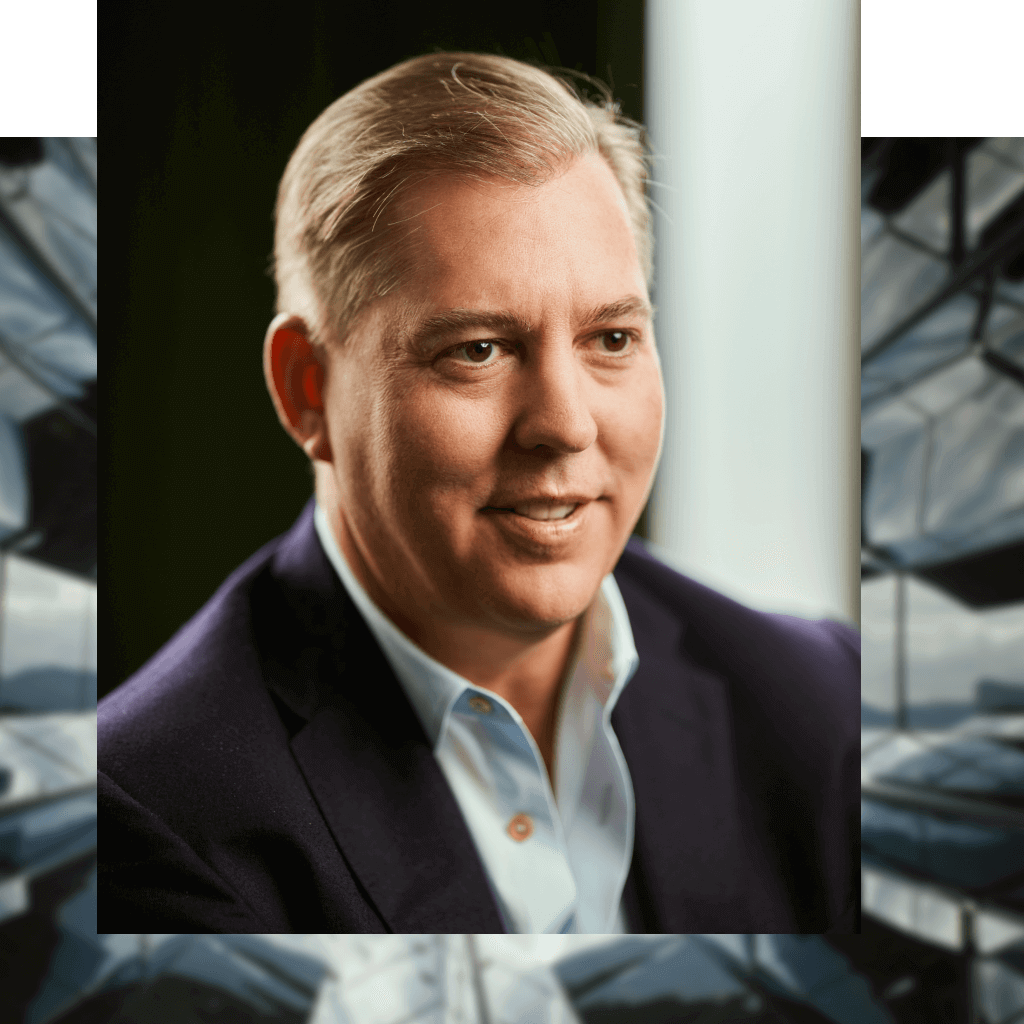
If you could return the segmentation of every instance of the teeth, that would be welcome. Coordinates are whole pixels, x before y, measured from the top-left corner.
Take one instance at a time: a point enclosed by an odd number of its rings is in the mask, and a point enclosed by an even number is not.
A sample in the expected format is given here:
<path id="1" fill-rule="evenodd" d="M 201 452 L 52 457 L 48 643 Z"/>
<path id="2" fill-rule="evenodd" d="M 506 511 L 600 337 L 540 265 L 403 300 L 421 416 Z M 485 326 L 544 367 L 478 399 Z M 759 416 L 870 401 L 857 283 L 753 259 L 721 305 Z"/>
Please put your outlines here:
<path id="1" fill-rule="evenodd" d="M 513 511 L 518 514 L 534 520 L 543 520 L 564 519 L 574 511 L 577 506 L 572 504 L 553 506 L 546 503 L 527 503 L 514 508 Z"/>

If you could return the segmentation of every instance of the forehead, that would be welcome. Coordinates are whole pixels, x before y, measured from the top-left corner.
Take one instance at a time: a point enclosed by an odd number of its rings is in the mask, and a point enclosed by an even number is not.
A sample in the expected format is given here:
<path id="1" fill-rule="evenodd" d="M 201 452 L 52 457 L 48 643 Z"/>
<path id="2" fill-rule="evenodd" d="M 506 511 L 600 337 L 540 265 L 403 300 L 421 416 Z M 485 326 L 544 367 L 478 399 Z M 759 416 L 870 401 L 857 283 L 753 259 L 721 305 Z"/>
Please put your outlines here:
<path id="1" fill-rule="evenodd" d="M 566 303 L 583 312 L 632 294 L 646 296 L 646 287 L 624 198 L 619 185 L 605 161 L 596 154 L 576 160 L 564 172 L 540 184 L 524 185 L 495 179 L 469 180 L 451 175 L 439 176 L 417 186 L 397 205 L 410 267 L 399 290 L 407 301 L 425 309 L 452 308 L 566 307 Z"/>

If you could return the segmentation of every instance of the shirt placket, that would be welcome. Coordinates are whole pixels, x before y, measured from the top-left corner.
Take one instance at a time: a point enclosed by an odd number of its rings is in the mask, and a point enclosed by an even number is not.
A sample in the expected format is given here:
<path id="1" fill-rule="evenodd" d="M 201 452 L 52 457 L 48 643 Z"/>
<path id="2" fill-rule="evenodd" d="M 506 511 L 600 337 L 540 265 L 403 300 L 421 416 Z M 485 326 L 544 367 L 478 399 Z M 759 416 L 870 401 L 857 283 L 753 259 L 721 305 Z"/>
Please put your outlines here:
<path id="1" fill-rule="evenodd" d="M 495 696 L 467 688 L 453 704 L 449 720 L 455 738 L 461 735 L 463 743 L 474 742 L 487 765 L 494 830 L 501 829 L 502 837 L 486 836 L 490 847 L 503 846 L 503 869 L 496 885 L 521 931 L 538 932 L 575 931 L 576 886 L 568 860 L 566 843 L 540 755 L 517 715 Z"/>

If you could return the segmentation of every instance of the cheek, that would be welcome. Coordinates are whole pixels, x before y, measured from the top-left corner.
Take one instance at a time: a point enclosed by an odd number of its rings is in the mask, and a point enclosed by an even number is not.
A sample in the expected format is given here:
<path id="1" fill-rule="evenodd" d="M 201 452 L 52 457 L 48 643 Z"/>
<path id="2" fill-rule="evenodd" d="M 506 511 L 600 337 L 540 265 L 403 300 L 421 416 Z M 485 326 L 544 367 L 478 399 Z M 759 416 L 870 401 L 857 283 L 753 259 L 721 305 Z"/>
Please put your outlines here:
<path id="1" fill-rule="evenodd" d="M 606 447 L 628 478 L 630 485 L 644 487 L 653 473 L 660 452 L 664 402 L 660 374 L 654 365 L 650 373 L 644 374 L 627 393 L 618 395 L 606 418 Z"/>
<path id="2" fill-rule="evenodd" d="M 424 496 L 429 493 L 437 502 L 468 489 L 475 491 L 487 486 L 491 469 L 495 464 L 503 439 L 501 417 L 493 402 L 483 398 L 465 399 L 442 389 L 413 386 L 396 390 L 384 428 L 387 436 L 386 446 L 393 458 L 391 485 L 407 492 L 414 489 Z"/>

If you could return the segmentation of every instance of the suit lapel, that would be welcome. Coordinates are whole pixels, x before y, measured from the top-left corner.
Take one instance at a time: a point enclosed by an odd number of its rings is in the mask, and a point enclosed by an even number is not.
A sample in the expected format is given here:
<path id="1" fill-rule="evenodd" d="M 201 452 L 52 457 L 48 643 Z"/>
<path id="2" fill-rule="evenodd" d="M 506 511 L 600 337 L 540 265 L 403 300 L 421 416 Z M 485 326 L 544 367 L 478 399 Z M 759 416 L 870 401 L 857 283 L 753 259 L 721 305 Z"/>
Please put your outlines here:
<path id="1" fill-rule="evenodd" d="M 484 870 L 452 792 L 435 761 L 418 719 L 376 642 L 327 561 L 315 535 L 311 501 L 275 557 L 273 571 L 283 599 L 274 628 L 261 646 L 267 683 L 295 716 L 290 747 L 349 869 L 386 929 L 398 933 L 447 932 L 500 932 L 504 929 Z"/>
<path id="2" fill-rule="evenodd" d="M 625 574 L 615 574 L 629 614 L 640 663 L 613 712 L 612 721 L 630 771 L 636 803 L 634 857 L 625 894 L 627 912 L 636 931 L 683 933 L 723 930 L 717 922 L 735 917 L 742 921 L 749 871 L 745 858 L 727 680 L 695 659 L 686 642 L 686 623 Z"/>

